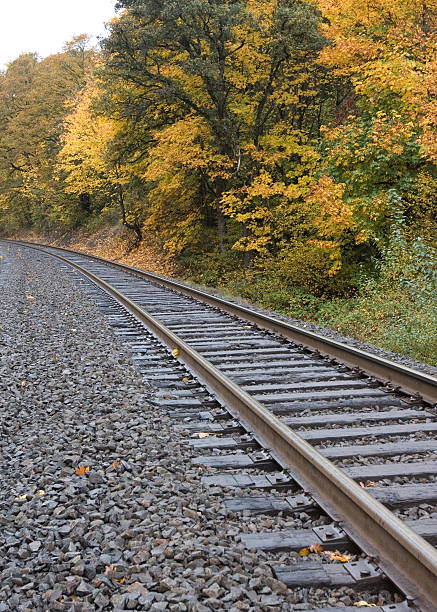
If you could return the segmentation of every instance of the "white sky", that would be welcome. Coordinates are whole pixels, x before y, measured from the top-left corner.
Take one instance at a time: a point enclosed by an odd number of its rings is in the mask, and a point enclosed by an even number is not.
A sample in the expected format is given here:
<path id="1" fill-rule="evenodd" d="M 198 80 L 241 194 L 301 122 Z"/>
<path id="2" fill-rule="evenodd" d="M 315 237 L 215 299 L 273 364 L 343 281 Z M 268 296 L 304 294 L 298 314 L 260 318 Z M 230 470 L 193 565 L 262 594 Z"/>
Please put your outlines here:
<path id="1" fill-rule="evenodd" d="M 42 57 L 61 51 L 65 42 L 69 41 L 76 35 L 85 33 L 93 36 L 104 35 L 105 31 L 104 24 L 116 15 L 114 7 L 116 0 L 0 0 L 0 70 L 5 68 L 5 64 L 15 59 L 23 52 L 35 52 Z"/>

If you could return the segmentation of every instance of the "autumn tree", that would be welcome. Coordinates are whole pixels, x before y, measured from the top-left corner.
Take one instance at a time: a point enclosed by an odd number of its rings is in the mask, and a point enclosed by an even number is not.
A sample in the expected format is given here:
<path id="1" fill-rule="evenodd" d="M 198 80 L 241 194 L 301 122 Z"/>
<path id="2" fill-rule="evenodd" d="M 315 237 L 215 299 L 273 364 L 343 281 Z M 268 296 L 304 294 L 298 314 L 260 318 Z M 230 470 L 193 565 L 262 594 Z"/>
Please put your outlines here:
<path id="1" fill-rule="evenodd" d="M 305 174 L 312 171 L 315 157 L 311 149 L 328 107 L 333 86 L 326 77 L 326 70 L 314 62 L 325 42 L 318 30 L 320 16 L 314 5 L 296 0 L 267 1 L 251 0 L 212 2 L 190 0 L 184 3 L 152 0 L 132 0 L 117 3 L 126 12 L 111 26 L 111 36 L 103 43 L 108 87 L 113 89 L 115 81 L 121 84 L 124 94 L 110 112 L 142 127 L 154 140 L 147 139 L 144 151 L 133 150 L 133 156 L 144 155 L 144 179 L 160 184 L 161 193 L 165 193 L 167 184 L 178 180 L 190 185 L 191 201 L 209 205 L 215 208 L 219 247 L 222 252 L 226 247 L 225 219 L 235 219 L 243 230 L 241 237 L 234 245 L 246 252 L 257 252 L 273 241 L 268 229 L 263 233 L 261 227 L 274 209 L 292 194 L 294 198 L 302 198 L 302 192 L 294 186 L 305 183 Z M 197 154 L 174 160 L 175 148 L 169 137 L 179 142 L 179 151 L 186 151 L 192 145 Z M 161 173 L 155 161 L 158 157 L 167 169 Z M 266 178 L 265 189 L 256 189 Z M 193 127 L 198 139 L 193 143 Z M 249 195 L 245 190 L 253 183 Z M 190 208 L 189 216 L 193 218 L 194 210 Z M 170 162 L 175 161 L 172 172 Z"/>
<path id="2" fill-rule="evenodd" d="M 63 120 L 67 112 L 66 103 L 74 93 L 84 85 L 91 52 L 86 50 L 87 38 L 80 36 L 67 45 L 65 52 L 50 56 L 40 61 L 35 54 L 25 54 L 9 64 L 6 71 L 0 76 L 0 197 L 3 225 L 34 225 L 40 228 L 63 222 L 69 223 L 76 214 L 69 206 L 62 183 L 58 179 L 55 172 L 56 156 L 60 146 Z"/>
<path id="3" fill-rule="evenodd" d="M 96 112 L 94 105 L 98 90 L 93 78 L 78 94 L 72 104 L 73 110 L 64 120 L 63 145 L 58 155 L 58 173 L 64 177 L 66 193 L 75 194 L 82 202 L 86 202 L 90 212 L 98 213 L 105 208 L 109 208 L 115 204 L 119 206 L 122 224 L 134 231 L 139 242 L 142 238 L 139 208 L 132 203 L 132 199 L 137 202 L 139 195 L 132 196 L 131 182 L 135 168 L 126 166 L 119 144 L 119 136 L 123 129 L 123 124 Z"/>
<path id="4" fill-rule="evenodd" d="M 436 186 L 437 68 L 435 51 L 437 40 L 437 4 L 435 0 L 376 0 L 370 4 L 364 0 L 348 0 L 340 4 L 325 0 L 319 0 L 319 5 L 326 19 L 323 30 L 332 43 L 321 52 L 321 62 L 338 76 L 350 81 L 353 87 L 347 110 L 324 130 L 322 176 L 313 189 L 313 199 L 322 205 L 323 212 L 319 219 L 320 234 L 326 245 L 340 252 L 355 247 L 355 252 L 367 244 L 367 256 L 375 247 L 379 250 L 387 241 L 394 216 L 404 214 L 413 235 L 424 232 L 428 240 L 437 240 L 435 233 L 437 191 Z"/>

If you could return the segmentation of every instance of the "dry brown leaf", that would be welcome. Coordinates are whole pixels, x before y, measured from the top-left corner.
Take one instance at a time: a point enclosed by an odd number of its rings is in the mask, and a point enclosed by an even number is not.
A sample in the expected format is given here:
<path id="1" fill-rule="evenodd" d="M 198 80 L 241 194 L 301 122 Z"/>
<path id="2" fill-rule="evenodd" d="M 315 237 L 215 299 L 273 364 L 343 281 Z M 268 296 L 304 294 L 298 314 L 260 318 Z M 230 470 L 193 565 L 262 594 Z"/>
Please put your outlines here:
<path id="1" fill-rule="evenodd" d="M 371 481 L 370 481 L 366 483 L 366 489 L 367 487 L 371 487 L 375 486 L 375 482 Z"/>
<path id="2" fill-rule="evenodd" d="M 361 601 L 355 602 L 353 605 L 357 607 L 377 607 L 376 604 L 366 602 L 362 600 Z"/>
<path id="3" fill-rule="evenodd" d="M 329 556 L 330 560 L 333 561 L 338 561 L 344 563 L 345 563 L 349 562 L 351 558 L 351 554 L 342 554 L 338 550 L 334 551 L 327 551 L 323 553 L 328 556 Z"/>
<path id="4" fill-rule="evenodd" d="M 182 380 L 182 382 L 189 382 L 189 378 L 187 377 L 183 377 Z"/>
<path id="5" fill-rule="evenodd" d="M 172 351 L 172 355 L 175 357 L 177 357 L 179 354 L 179 350 L 176 348 L 175 347 Z"/>
<path id="6" fill-rule="evenodd" d="M 112 467 L 115 469 L 119 466 L 120 462 L 120 460 L 117 460 L 113 462 Z"/>
<path id="7" fill-rule="evenodd" d="M 200 432 L 197 434 L 198 438 L 205 438 L 210 436 L 210 433 L 202 432 Z"/>
<path id="8" fill-rule="evenodd" d="M 77 475 L 84 475 L 90 471 L 90 467 L 88 466 L 80 465 L 82 466 L 77 467 L 75 471 Z"/>
<path id="9" fill-rule="evenodd" d="M 316 543 L 316 544 L 310 546 L 309 548 L 310 552 L 320 554 L 323 552 L 323 548 L 320 543 Z"/>
<path id="10" fill-rule="evenodd" d="M 299 552 L 299 556 L 304 557 L 304 556 L 308 556 L 310 553 L 310 552 L 309 548 L 302 548 Z"/>
<path id="11" fill-rule="evenodd" d="M 26 295 L 26 299 L 32 300 L 35 299 L 32 295 Z"/>
<path id="12" fill-rule="evenodd" d="M 38 490 L 37 493 L 38 496 L 43 497 L 45 495 L 45 491 L 41 489 L 42 490 Z"/>

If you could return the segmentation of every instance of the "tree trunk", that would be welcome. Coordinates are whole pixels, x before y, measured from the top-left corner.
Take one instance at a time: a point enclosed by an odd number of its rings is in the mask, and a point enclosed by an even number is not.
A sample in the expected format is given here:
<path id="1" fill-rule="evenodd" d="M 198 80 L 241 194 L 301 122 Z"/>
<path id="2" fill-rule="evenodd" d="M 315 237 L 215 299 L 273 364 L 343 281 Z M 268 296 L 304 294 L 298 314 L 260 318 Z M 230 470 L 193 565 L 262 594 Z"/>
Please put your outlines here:
<path id="1" fill-rule="evenodd" d="M 81 193 L 79 197 L 81 209 L 88 214 L 91 212 L 91 199 L 89 194 L 87 193 Z"/>
<path id="2" fill-rule="evenodd" d="M 224 254 L 226 250 L 225 245 L 226 223 L 226 218 L 221 208 L 220 201 L 223 193 L 225 189 L 224 179 L 217 177 L 215 181 L 216 202 L 217 224 L 217 234 L 219 246 L 220 253 Z"/>
<path id="3" fill-rule="evenodd" d="M 243 256 L 243 266 L 244 270 L 249 268 L 254 257 L 255 253 L 253 250 L 245 250 Z M 246 225 L 243 225 L 243 234 L 246 238 L 247 237 L 251 234 L 250 233 Z"/>
<path id="4" fill-rule="evenodd" d="M 244 269 L 249 269 L 254 258 L 255 252 L 253 251 L 246 251 L 244 252 L 243 261 L 243 265 Z"/>
<path id="5" fill-rule="evenodd" d="M 124 200 L 123 191 L 121 184 L 118 184 L 118 198 L 122 216 L 122 224 L 129 229 L 133 230 L 136 234 L 137 238 L 136 243 L 139 244 L 142 240 L 143 236 L 142 235 L 141 227 L 137 219 L 132 223 L 128 222 L 126 216 L 126 212 Z"/>

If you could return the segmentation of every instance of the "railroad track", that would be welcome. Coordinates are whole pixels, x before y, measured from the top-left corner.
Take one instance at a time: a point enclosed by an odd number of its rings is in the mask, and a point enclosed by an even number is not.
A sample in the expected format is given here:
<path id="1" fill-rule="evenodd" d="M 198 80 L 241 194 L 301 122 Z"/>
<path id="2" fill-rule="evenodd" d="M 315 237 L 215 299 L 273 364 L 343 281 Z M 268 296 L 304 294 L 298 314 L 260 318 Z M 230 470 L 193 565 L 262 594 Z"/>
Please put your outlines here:
<path id="1" fill-rule="evenodd" d="M 72 251 L 19 243 L 42 251 L 75 268 L 118 302 L 107 302 L 100 292 L 95 298 L 106 313 L 119 336 L 128 342 L 136 360 L 158 392 L 156 401 L 181 421 L 181 430 L 189 434 L 188 441 L 197 455 L 193 462 L 206 471 L 205 484 L 239 491 L 226 502 L 227 511 L 249 513 L 312 513 L 317 506 L 334 521 L 312 529 L 248 534 L 240 537 L 247 548 L 268 551 L 331 550 L 362 549 L 368 558 L 344 564 L 301 563 L 274 568 L 278 578 L 290 586 L 301 584 L 353 585 L 358 589 L 383 582 L 386 576 L 406 596 L 405 602 L 385 608 L 392 610 L 408 609 L 437 610 L 437 478 L 437 424 L 434 404 L 437 400 L 437 379 L 333 341 L 161 277 Z M 175 356 L 158 359 L 150 353 L 155 338 L 145 339 L 140 322 L 169 347 Z M 244 494 L 245 490 L 257 491 L 257 496 Z M 181 376 L 186 367 L 193 376 Z M 120 310 L 120 303 L 132 314 Z M 170 364 L 176 357 L 180 366 Z"/>

